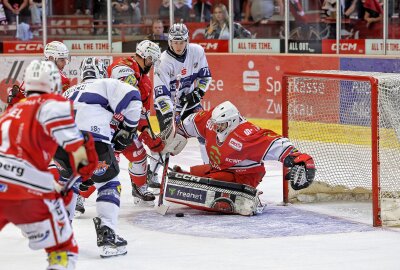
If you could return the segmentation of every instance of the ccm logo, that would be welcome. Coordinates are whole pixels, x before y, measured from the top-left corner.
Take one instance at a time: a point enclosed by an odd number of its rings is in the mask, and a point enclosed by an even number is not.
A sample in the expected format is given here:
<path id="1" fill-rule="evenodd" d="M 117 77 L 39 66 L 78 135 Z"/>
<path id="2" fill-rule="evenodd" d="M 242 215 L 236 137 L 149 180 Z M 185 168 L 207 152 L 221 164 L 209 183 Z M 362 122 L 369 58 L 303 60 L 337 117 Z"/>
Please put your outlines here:
<path id="1" fill-rule="evenodd" d="M 218 43 L 212 43 L 206 42 L 208 43 L 198 43 L 206 50 L 217 50 L 218 48 Z"/>
<path id="2" fill-rule="evenodd" d="M 18 44 L 15 46 L 15 50 L 18 51 L 38 51 L 43 50 L 43 44 Z"/>
<path id="3" fill-rule="evenodd" d="M 354 44 L 350 43 L 342 43 L 339 45 L 339 49 L 342 51 L 356 51 L 357 49 L 357 45 L 355 42 Z M 337 45 L 335 42 L 333 45 L 332 43 L 331 50 L 336 51 Z"/>

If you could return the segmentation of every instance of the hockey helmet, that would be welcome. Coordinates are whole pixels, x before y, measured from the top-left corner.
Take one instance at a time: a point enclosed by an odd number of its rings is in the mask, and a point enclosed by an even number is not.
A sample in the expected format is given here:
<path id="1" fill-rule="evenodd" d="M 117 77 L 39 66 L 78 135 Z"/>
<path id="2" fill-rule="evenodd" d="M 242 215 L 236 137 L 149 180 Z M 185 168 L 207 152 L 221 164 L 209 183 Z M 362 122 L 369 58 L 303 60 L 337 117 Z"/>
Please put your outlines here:
<path id="1" fill-rule="evenodd" d="M 87 57 L 81 62 L 80 71 L 81 80 L 83 81 L 87 79 L 98 79 L 107 78 L 107 73 L 106 68 L 103 61 L 100 59 L 96 57 Z"/>
<path id="2" fill-rule="evenodd" d="M 230 133 L 232 131 L 240 124 L 241 116 L 237 108 L 229 101 L 225 101 L 217 106 L 213 109 L 211 119 L 211 123 L 213 130 L 217 133 L 218 141 L 223 143 L 227 137 Z"/>
<path id="3" fill-rule="evenodd" d="M 175 23 L 170 27 L 168 35 L 168 43 L 171 50 L 173 50 L 172 47 L 172 41 L 184 41 L 188 42 L 189 40 L 189 32 L 185 24 L 181 23 Z"/>
<path id="4" fill-rule="evenodd" d="M 27 67 L 25 71 L 24 80 L 25 87 L 25 91 L 29 96 L 29 92 L 34 92 L 53 93 L 60 94 L 62 89 L 61 84 L 61 78 L 60 73 L 57 67 L 53 62 L 49 61 L 43 61 L 33 60 Z"/>
<path id="5" fill-rule="evenodd" d="M 134 70 L 127 66 L 123 65 L 118 65 L 114 67 L 111 72 L 110 77 L 127 83 L 133 86 L 137 86 L 138 81 L 136 79 Z"/>
<path id="6" fill-rule="evenodd" d="M 150 61 L 150 68 L 152 64 L 157 65 L 158 65 L 160 60 L 161 55 L 161 51 L 159 46 L 155 43 L 151 41 L 147 40 L 142 40 L 137 46 L 136 50 L 136 54 L 145 60 L 145 65 L 147 61 Z"/>
<path id="7" fill-rule="evenodd" d="M 44 51 L 45 59 L 46 60 L 50 60 L 51 57 L 55 60 L 63 58 L 69 61 L 70 59 L 69 51 L 65 44 L 64 44 L 61 42 L 57 41 L 53 41 L 45 45 Z"/>

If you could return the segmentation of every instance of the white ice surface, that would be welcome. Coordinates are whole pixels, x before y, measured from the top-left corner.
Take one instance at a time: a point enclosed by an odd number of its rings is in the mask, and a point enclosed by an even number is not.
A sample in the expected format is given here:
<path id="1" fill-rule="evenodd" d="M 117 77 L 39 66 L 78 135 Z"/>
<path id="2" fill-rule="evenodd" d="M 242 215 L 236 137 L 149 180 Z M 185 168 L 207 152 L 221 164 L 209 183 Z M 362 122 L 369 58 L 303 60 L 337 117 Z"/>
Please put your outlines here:
<path id="1" fill-rule="evenodd" d="M 109 259 L 100 259 L 96 244 L 96 237 L 92 220 L 95 215 L 95 195 L 86 202 L 86 213 L 73 223 L 76 238 L 80 248 L 80 256 L 77 269 L 101 270 L 106 269 L 166 270 L 211 269 L 237 270 L 248 269 L 349 269 L 354 270 L 400 269 L 400 230 L 384 228 L 373 229 L 371 225 L 371 210 L 369 204 L 339 203 L 300 205 L 285 207 L 279 205 L 282 200 L 282 187 L 280 175 L 280 163 L 271 163 L 266 165 L 267 175 L 259 187 L 264 191 L 262 199 L 268 203 L 263 216 L 246 218 L 238 216 L 226 216 L 201 214 L 196 216 L 197 211 L 184 208 L 178 210 L 189 214 L 182 218 L 178 218 L 171 214 L 164 217 L 154 213 L 153 208 L 137 207 L 133 206 L 126 160 L 122 160 L 121 167 L 122 197 L 118 233 L 128 241 L 128 255 Z M 17 228 L 9 223 L 0 234 L 0 269 L 45 269 L 47 264 L 44 251 L 33 251 L 28 248 L 28 243 Z M 179 156 L 171 158 L 171 165 L 178 164 L 187 169 L 191 165 L 200 164 L 201 160 L 196 141 L 191 139 L 188 146 Z M 222 237 L 208 237 L 203 235 L 217 230 L 220 229 Z M 333 220 L 338 231 L 333 234 L 329 223 Z M 252 235 L 246 238 L 246 232 L 252 230 L 254 226 L 259 226 Z M 323 229 L 326 224 L 329 229 L 325 234 Z M 236 230 L 240 239 L 234 239 Z M 221 224 L 225 228 L 217 228 Z M 267 237 L 265 232 L 271 232 Z M 295 225 L 298 218 L 299 224 Z"/>

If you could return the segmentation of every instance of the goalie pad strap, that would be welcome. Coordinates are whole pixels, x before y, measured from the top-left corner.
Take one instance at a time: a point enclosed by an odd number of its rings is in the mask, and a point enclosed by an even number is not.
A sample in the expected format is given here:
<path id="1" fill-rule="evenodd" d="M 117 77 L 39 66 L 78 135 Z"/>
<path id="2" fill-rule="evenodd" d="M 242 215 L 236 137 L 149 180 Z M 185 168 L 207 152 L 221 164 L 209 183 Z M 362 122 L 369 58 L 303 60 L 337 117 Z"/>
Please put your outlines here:
<path id="1" fill-rule="evenodd" d="M 219 187 L 227 189 L 234 191 L 238 191 L 242 192 L 251 196 L 255 196 L 257 193 L 257 189 L 254 188 L 250 186 L 243 184 L 231 182 L 227 182 L 216 180 L 209 178 L 196 176 L 188 174 L 181 173 L 175 172 L 169 172 L 168 174 L 168 178 L 170 179 L 174 179 L 184 181 L 204 184 L 215 187 Z"/>
<path id="2" fill-rule="evenodd" d="M 194 176 L 186 174 L 171 172 L 168 176 L 165 187 L 164 197 L 167 201 L 186 205 L 195 208 L 210 211 L 244 215 L 248 216 L 256 213 L 258 202 L 258 191 L 252 187 L 240 184 L 213 180 L 213 179 Z"/>

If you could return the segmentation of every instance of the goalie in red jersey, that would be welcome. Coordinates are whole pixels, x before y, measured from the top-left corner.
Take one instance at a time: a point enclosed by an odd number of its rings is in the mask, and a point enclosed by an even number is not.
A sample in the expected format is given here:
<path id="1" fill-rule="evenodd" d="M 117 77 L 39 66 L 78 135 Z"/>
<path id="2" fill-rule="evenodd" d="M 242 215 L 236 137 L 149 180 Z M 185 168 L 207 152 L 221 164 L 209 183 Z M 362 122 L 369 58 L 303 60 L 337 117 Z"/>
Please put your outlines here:
<path id="1" fill-rule="evenodd" d="M 209 164 L 194 166 L 190 168 L 190 176 L 184 174 L 180 167 L 175 168 L 176 173 L 170 173 L 168 178 L 165 197 L 168 201 L 185 204 L 192 207 L 201 209 L 248 215 L 255 214 L 258 201 L 257 187 L 265 174 L 264 161 L 271 160 L 281 161 L 284 165 L 284 172 L 292 187 L 297 190 L 308 187 L 313 181 L 315 174 L 315 166 L 312 157 L 307 154 L 299 152 L 288 139 L 270 130 L 261 128 L 253 124 L 242 117 L 236 107 L 227 100 L 210 111 L 202 111 L 191 115 L 183 121 L 180 131 L 187 137 L 201 137 L 205 139 L 207 153 L 210 160 Z M 203 187 L 197 187 L 200 191 L 192 192 L 190 187 L 195 183 Z M 191 184 L 181 186 L 185 191 L 176 190 L 181 185 L 177 184 L 186 182 L 191 182 Z M 170 193 L 168 185 L 173 186 L 174 192 Z M 191 192 L 197 196 L 188 196 Z"/>
<path id="2" fill-rule="evenodd" d="M 7 223 L 13 223 L 22 230 L 24 234 L 29 240 L 29 247 L 34 250 L 43 249 L 47 252 L 49 265 L 47 269 L 74 270 L 78 254 L 78 249 L 68 217 L 64 202 L 64 189 L 59 182 L 55 182 L 53 175 L 49 172 L 48 167 L 58 147 L 63 148 L 69 157 L 69 161 L 75 175 L 80 175 L 86 179 L 90 177 L 97 166 L 98 160 L 92 136 L 88 133 L 82 133 L 75 124 L 72 104 L 66 99 L 59 95 L 60 89 L 60 76 L 57 68 L 52 62 L 35 60 L 30 63 L 25 71 L 26 101 L 21 102 L 6 110 L 0 119 L 1 134 L 0 157 L 0 209 L 0 231 Z"/>

